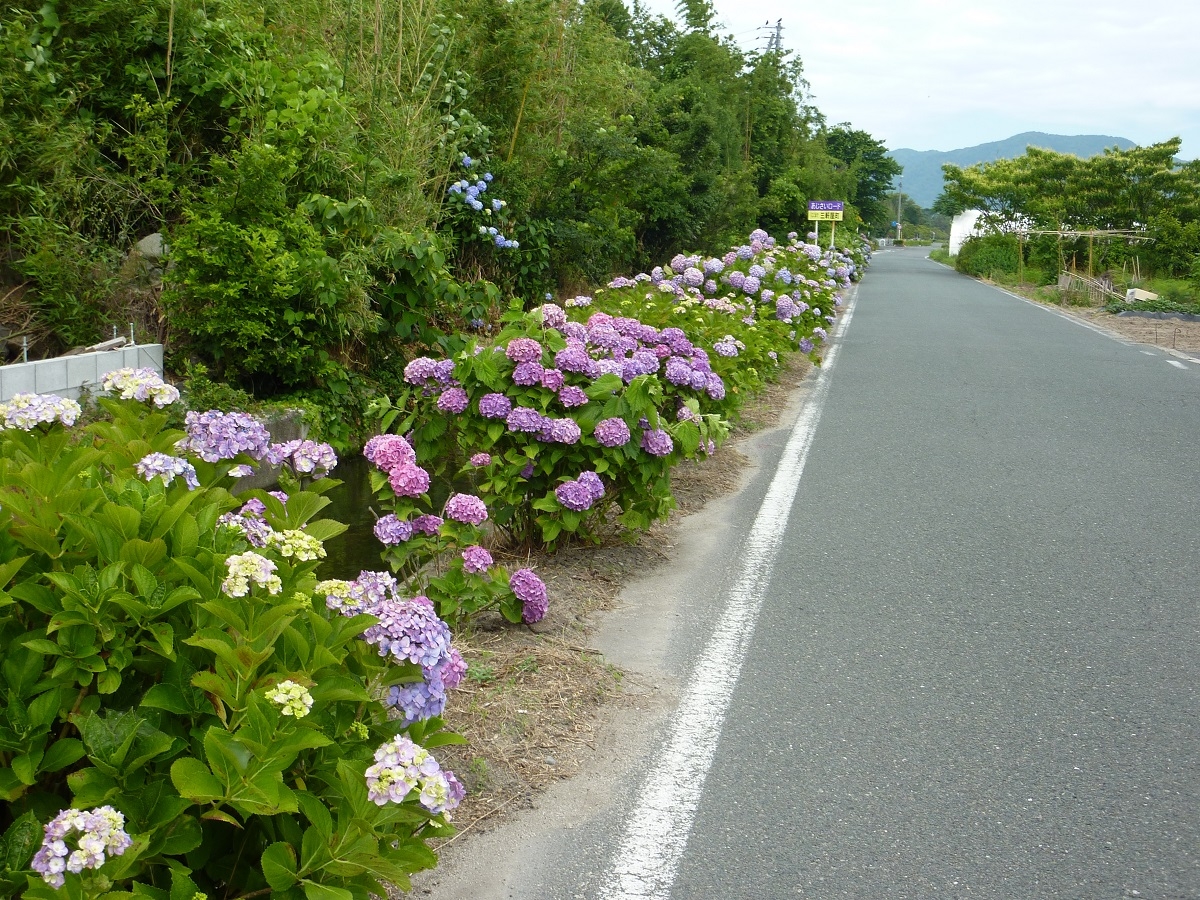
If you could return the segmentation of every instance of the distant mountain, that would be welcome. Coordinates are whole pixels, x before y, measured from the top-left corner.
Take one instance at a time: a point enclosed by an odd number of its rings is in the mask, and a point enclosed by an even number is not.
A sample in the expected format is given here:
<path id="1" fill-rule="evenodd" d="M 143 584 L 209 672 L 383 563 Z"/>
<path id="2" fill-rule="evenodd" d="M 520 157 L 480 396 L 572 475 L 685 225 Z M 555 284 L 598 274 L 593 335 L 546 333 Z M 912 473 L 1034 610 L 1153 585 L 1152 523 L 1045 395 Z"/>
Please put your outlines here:
<path id="1" fill-rule="evenodd" d="M 925 209 L 931 207 L 942 191 L 943 179 L 941 167 L 944 163 L 967 166 L 982 162 L 1015 158 L 1023 155 L 1029 145 L 1086 158 L 1102 153 L 1106 148 L 1117 147 L 1123 150 L 1138 146 L 1133 142 L 1124 138 L 1104 135 L 1056 135 L 1039 132 L 1026 132 L 1003 140 L 950 151 L 900 149 L 888 152 L 890 156 L 903 166 L 903 193 Z"/>

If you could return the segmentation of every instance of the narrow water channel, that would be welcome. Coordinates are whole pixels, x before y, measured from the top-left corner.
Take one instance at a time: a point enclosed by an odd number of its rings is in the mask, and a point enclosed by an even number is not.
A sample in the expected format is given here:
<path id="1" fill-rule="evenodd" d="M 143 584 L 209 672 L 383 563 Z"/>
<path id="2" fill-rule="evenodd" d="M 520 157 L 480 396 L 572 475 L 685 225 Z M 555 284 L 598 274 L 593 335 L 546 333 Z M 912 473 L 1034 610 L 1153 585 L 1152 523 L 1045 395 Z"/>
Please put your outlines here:
<path id="1" fill-rule="evenodd" d="M 346 532 L 325 542 L 327 556 L 318 569 L 318 577 L 325 578 L 355 579 L 362 570 L 384 571 L 386 567 L 381 559 L 382 545 L 376 538 L 373 530 L 377 518 L 386 512 L 378 505 L 370 487 L 370 463 L 359 454 L 342 456 L 333 475 L 343 483 L 326 494 L 331 503 L 321 512 L 321 517 L 333 519 L 348 526 Z"/>

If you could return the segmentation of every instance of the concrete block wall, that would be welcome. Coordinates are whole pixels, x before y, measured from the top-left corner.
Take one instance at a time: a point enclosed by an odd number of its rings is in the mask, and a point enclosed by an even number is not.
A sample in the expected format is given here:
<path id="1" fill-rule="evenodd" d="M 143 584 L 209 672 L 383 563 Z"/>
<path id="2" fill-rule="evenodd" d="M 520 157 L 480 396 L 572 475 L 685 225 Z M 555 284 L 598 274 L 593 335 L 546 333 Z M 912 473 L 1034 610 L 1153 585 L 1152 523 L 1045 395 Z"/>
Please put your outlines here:
<path id="1" fill-rule="evenodd" d="M 161 374 L 163 370 L 163 344 L 143 344 L 114 350 L 85 353 L 67 357 L 11 364 L 0 367 L 0 402 L 9 400 L 18 393 L 54 394 L 71 399 L 78 399 L 83 387 L 96 390 L 104 375 L 112 371 L 126 367 L 138 368 L 151 367 Z"/>

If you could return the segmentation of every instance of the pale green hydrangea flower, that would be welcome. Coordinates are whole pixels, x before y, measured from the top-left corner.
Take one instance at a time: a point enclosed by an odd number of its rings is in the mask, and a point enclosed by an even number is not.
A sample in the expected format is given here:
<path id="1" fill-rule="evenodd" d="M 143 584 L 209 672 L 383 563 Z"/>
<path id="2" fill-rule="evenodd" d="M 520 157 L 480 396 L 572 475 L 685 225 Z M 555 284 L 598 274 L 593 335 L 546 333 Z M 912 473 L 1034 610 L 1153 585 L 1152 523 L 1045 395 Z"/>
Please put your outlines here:
<path id="1" fill-rule="evenodd" d="M 227 559 L 228 575 L 222 583 L 222 591 L 232 597 L 243 597 L 249 593 L 251 583 L 264 587 L 270 595 L 278 594 L 282 589 L 281 579 L 274 574 L 276 567 L 275 563 L 256 553 L 247 552 L 239 555 L 232 555 Z"/>
<path id="2" fill-rule="evenodd" d="M 266 545 L 276 549 L 282 556 L 300 561 L 307 561 L 325 558 L 326 552 L 321 542 L 314 537 L 300 530 L 287 530 L 270 533 L 267 537 Z"/>
<path id="3" fill-rule="evenodd" d="M 314 701 L 307 688 L 290 680 L 285 680 L 266 692 L 266 699 L 281 706 L 282 715 L 301 718 L 307 715 L 311 709 Z"/>

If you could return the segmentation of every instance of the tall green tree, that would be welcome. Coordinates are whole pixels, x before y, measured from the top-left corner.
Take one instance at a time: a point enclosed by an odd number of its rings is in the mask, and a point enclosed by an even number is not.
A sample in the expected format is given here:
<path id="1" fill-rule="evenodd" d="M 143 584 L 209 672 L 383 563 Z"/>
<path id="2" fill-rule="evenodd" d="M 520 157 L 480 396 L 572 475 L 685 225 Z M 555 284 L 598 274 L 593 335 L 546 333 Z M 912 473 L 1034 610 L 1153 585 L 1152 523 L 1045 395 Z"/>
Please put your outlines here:
<path id="1" fill-rule="evenodd" d="M 829 154 L 849 173 L 853 194 L 846 198 L 855 206 L 865 223 L 881 228 L 893 219 L 885 200 L 892 187 L 894 179 L 902 173 L 902 166 L 888 155 L 885 145 L 865 131 L 852 128 L 847 122 L 828 130 L 825 134 L 825 144 Z"/>

